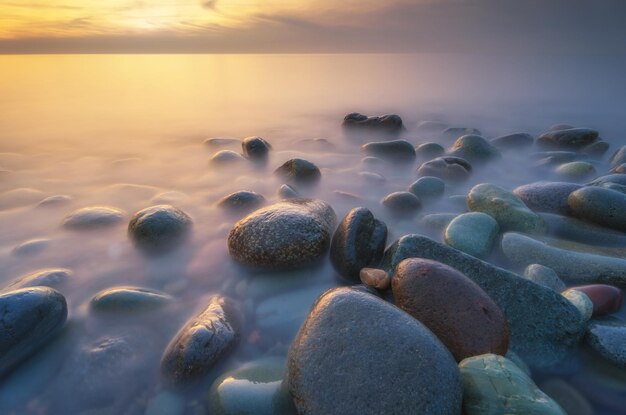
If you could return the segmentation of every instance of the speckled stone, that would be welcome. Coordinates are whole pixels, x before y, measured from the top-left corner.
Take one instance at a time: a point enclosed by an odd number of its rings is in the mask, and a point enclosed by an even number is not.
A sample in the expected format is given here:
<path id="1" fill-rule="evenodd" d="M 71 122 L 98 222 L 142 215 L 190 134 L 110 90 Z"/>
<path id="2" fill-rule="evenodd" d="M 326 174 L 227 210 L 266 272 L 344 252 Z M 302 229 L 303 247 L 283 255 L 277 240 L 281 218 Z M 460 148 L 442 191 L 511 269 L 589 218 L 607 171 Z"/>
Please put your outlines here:
<path id="1" fill-rule="evenodd" d="M 626 194 L 617 191 L 595 186 L 589 186 L 578 190 L 570 194 L 568 198 L 568 204 L 574 215 L 580 219 L 613 229 L 622 231 L 626 231 L 626 215 L 622 214 L 626 211 Z"/>
<path id="2" fill-rule="evenodd" d="M 391 282 L 391 278 L 387 272 L 381 269 L 369 268 L 362 268 L 360 271 L 360 279 L 363 284 L 369 287 L 374 288 L 378 290 L 387 290 L 390 286 Z"/>
<path id="3" fill-rule="evenodd" d="M 585 293 L 578 291 L 574 289 L 568 289 L 561 294 L 566 298 L 580 311 L 581 317 L 584 321 L 588 321 L 591 317 L 593 312 L 593 304 L 589 297 Z"/>
<path id="4" fill-rule="evenodd" d="M 395 215 L 402 217 L 409 217 L 415 215 L 421 207 L 420 199 L 411 192 L 394 192 L 389 194 L 380 202 Z"/>
<path id="5" fill-rule="evenodd" d="M 537 137 L 536 142 L 537 145 L 545 148 L 566 148 L 579 149 L 593 143 L 598 137 L 598 133 L 597 131 L 585 128 L 568 128 L 570 129 L 555 130 L 544 133 Z"/>
<path id="6" fill-rule="evenodd" d="M 568 179 L 577 181 L 581 181 L 592 177 L 596 175 L 596 170 L 594 166 L 590 163 L 582 161 L 574 161 L 572 162 L 566 163 L 559 166 L 555 169 L 556 174 L 561 177 Z"/>
<path id="7" fill-rule="evenodd" d="M 531 281 L 541 285 L 554 291 L 560 293 L 566 289 L 566 285 L 558 276 L 555 271 L 548 267 L 538 264 L 529 264 L 524 271 L 523 276 Z"/>
<path id="8" fill-rule="evenodd" d="M 177 248 L 184 240 L 188 235 L 192 226 L 192 220 L 185 212 L 171 205 L 157 205 L 143 209 L 134 214 L 129 223 L 128 228 L 128 234 L 135 245 L 146 253 L 155 254 L 162 253 Z"/>
<path id="9" fill-rule="evenodd" d="M 622 232 L 613 230 L 576 219 L 553 214 L 541 213 L 540 215 L 548 227 L 548 234 L 561 238 L 577 242 L 602 246 L 626 246 L 626 235 Z"/>
<path id="10" fill-rule="evenodd" d="M 488 256 L 499 233 L 499 226 L 495 219 L 485 213 L 479 212 L 472 212 L 459 215 L 450 222 L 444 233 L 444 239 L 447 244 L 468 254 L 483 259 Z"/>
<path id="11" fill-rule="evenodd" d="M 468 179 L 472 169 L 470 164 L 468 161 L 458 157 L 444 156 L 446 157 L 439 157 L 424 163 L 418 168 L 417 172 L 419 177 L 430 176 L 437 177 L 446 181 L 458 182 L 462 182 Z"/>
<path id="12" fill-rule="evenodd" d="M 622 290 L 614 286 L 601 284 L 591 284 L 593 285 L 576 286 L 571 288 L 584 293 L 589 297 L 593 304 L 593 316 L 596 317 L 614 313 L 619 311 L 623 303 L 624 295 Z"/>
<path id="13" fill-rule="evenodd" d="M 256 136 L 251 136 L 243 139 L 242 143 L 242 151 L 245 158 L 256 161 L 263 161 L 267 160 L 270 151 L 272 147 L 267 141 L 260 137 Z"/>
<path id="14" fill-rule="evenodd" d="M 218 207 L 238 213 L 247 213 L 253 210 L 257 209 L 265 203 L 265 199 L 262 195 L 252 191 L 238 191 L 223 197 L 217 204 Z"/>
<path id="15" fill-rule="evenodd" d="M 490 143 L 496 147 L 505 150 L 515 150 L 524 149 L 533 145 L 534 140 L 533 136 L 527 133 L 512 133 L 497 137 L 490 140 Z"/>
<path id="16" fill-rule="evenodd" d="M 560 182 L 551 182 L 542 181 L 519 186 L 513 190 L 513 194 L 522 200 L 525 205 L 534 211 L 555 213 L 560 214 L 570 214 L 570 209 L 568 203 L 568 198 L 571 193 L 581 188 L 582 186 L 574 183 Z"/>
<path id="17" fill-rule="evenodd" d="M 308 186 L 316 184 L 321 180 L 321 173 L 318 167 L 312 162 L 299 158 L 295 158 L 287 161 L 275 170 L 275 174 L 285 180 L 289 184 L 301 185 Z"/>
<path id="18" fill-rule="evenodd" d="M 609 316 L 593 318 L 589 323 L 585 340 L 587 345 L 600 356 L 612 364 L 622 369 L 626 369 L 626 322 L 620 319 Z"/>
<path id="19" fill-rule="evenodd" d="M 493 145 L 483 137 L 479 135 L 465 135 L 458 138 L 449 150 L 450 155 L 462 158 L 472 162 L 482 162 L 498 158 L 501 156 L 500 151 Z"/>
<path id="20" fill-rule="evenodd" d="M 436 177 L 430 176 L 425 176 L 420 178 L 409 186 L 408 191 L 416 195 L 420 200 L 424 199 L 431 199 L 440 197 L 444 194 L 445 188 L 445 182 L 441 179 Z"/>

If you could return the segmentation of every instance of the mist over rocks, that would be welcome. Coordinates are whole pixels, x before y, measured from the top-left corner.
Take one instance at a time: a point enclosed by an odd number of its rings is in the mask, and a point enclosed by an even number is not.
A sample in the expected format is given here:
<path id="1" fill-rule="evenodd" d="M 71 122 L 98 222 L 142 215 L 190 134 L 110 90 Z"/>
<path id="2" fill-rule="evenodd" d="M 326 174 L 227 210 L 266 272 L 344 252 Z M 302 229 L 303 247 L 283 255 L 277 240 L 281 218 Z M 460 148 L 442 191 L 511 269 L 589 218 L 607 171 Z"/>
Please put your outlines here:
<path id="1" fill-rule="evenodd" d="M 400 116 L 396 114 L 389 114 L 378 116 L 368 116 L 356 112 L 348 114 L 344 117 L 343 124 L 342 124 L 345 130 L 358 132 L 362 131 L 377 132 L 381 132 L 394 135 L 399 133 L 405 129 L 403 122 Z"/>
<path id="2" fill-rule="evenodd" d="M 141 210 L 134 214 L 129 223 L 128 228 L 128 235 L 136 246 L 144 252 L 154 255 L 162 253 L 178 248 L 190 232 L 192 224 L 192 220 L 185 212 L 171 205 L 156 205 Z"/>

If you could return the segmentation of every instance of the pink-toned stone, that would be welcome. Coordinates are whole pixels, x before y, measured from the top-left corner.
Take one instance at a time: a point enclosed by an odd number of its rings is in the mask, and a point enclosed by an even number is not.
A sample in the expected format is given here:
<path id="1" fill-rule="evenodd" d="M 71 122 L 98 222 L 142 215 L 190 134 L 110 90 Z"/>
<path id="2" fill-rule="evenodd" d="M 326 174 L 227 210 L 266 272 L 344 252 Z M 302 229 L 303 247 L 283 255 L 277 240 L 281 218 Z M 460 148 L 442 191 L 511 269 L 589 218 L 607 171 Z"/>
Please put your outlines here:
<path id="1" fill-rule="evenodd" d="M 570 288 L 585 293 L 590 298 L 593 304 L 593 317 L 600 316 L 617 312 L 622 307 L 624 296 L 622 290 L 614 286 L 602 284 L 591 284 L 593 285 L 588 285 L 573 287 Z"/>
<path id="2" fill-rule="evenodd" d="M 391 281 L 391 277 L 384 270 L 373 268 L 362 268 L 360 271 L 360 279 L 362 283 L 368 286 L 381 290 L 385 290 L 389 288 Z"/>

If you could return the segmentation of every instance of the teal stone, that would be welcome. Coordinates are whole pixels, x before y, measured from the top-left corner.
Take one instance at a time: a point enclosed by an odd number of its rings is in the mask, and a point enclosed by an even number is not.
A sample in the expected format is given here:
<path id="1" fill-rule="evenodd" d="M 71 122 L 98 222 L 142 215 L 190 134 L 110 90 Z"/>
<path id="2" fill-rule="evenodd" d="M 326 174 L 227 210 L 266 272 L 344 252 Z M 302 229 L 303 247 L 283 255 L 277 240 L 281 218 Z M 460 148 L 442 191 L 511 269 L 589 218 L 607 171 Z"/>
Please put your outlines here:
<path id="1" fill-rule="evenodd" d="M 419 179 L 409 186 L 408 191 L 416 195 L 419 199 L 423 199 L 436 198 L 442 196 L 445 190 L 445 182 L 441 179 L 436 177 L 430 176 L 424 176 Z"/>
<path id="2" fill-rule="evenodd" d="M 472 212 L 459 215 L 453 219 L 447 227 L 444 234 L 444 239 L 447 244 L 455 248 L 468 254 L 482 259 L 488 256 L 499 232 L 499 226 L 495 219 L 485 213 L 477 212 Z"/>

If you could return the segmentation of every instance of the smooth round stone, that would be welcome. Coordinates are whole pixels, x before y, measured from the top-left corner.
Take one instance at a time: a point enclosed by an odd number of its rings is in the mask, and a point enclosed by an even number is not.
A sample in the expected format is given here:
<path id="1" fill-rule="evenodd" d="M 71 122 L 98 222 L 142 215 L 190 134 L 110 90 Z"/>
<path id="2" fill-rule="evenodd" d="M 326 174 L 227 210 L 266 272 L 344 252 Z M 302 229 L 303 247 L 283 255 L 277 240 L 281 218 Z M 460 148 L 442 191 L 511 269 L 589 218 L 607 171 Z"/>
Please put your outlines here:
<path id="1" fill-rule="evenodd" d="M 360 277 L 360 281 L 367 286 L 374 288 L 378 290 L 387 290 L 390 286 L 391 282 L 391 278 L 387 272 L 383 270 L 379 269 L 371 268 L 362 268 L 359 275 Z"/>
<path id="2" fill-rule="evenodd" d="M 203 143 L 208 146 L 211 147 L 221 147 L 225 146 L 234 145 L 240 143 L 240 140 L 235 138 L 223 137 L 216 137 L 214 138 L 209 138 L 205 139 Z"/>
<path id="3" fill-rule="evenodd" d="M 509 360 L 504 357 L 493 354 L 470 357 L 464 360 L 459 365 L 464 387 L 463 408 L 467 415 L 513 414 L 518 415 L 566 415 L 559 405 L 536 386 L 530 377 Z"/>
<path id="4" fill-rule="evenodd" d="M 600 159 L 608 150 L 610 146 L 608 142 L 602 141 L 597 141 L 593 143 L 586 146 L 580 150 L 580 153 L 588 155 L 593 158 Z"/>
<path id="5" fill-rule="evenodd" d="M 283 382 L 285 363 L 283 359 L 273 358 L 267 358 L 246 364 L 221 376 L 213 382 L 209 392 L 209 412 L 214 415 L 295 415 L 295 408 L 288 391 Z"/>
<path id="6" fill-rule="evenodd" d="M 608 316 L 591 319 L 589 323 L 585 339 L 588 346 L 600 356 L 612 364 L 622 369 L 626 369 L 626 322 L 620 319 Z"/>
<path id="7" fill-rule="evenodd" d="M 392 134 L 396 134 L 405 129 L 404 128 L 403 122 L 400 116 L 395 114 L 387 114 L 379 116 L 367 116 L 356 112 L 345 115 L 342 126 L 348 129 L 363 130 L 380 131 Z"/>
<path id="8" fill-rule="evenodd" d="M 44 251 L 48 247 L 50 243 L 50 239 L 39 238 L 37 239 L 32 239 L 24 242 L 16 246 L 11 252 L 15 255 L 22 256 L 32 255 L 40 253 Z"/>
<path id="9" fill-rule="evenodd" d="M 557 130 L 549 131 L 540 135 L 536 141 L 537 145 L 547 148 L 568 148 L 579 149 L 588 145 L 595 141 L 598 137 L 598 133 L 597 131 L 585 128 L 571 128 L 569 129 Z"/>
<path id="10" fill-rule="evenodd" d="M 450 149 L 449 155 L 459 157 L 474 162 L 486 161 L 501 157 L 499 150 L 483 137 L 479 135 L 464 135 L 457 139 Z"/>
<path id="11" fill-rule="evenodd" d="M 318 183 L 321 178 L 321 173 L 318 167 L 313 163 L 303 159 L 297 158 L 289 160 L 275 170 L 275 174 L 282 178 L 290 184 L 312 185 Z"/>
<path id="12" fill-rule="evenodd" d="M 260 207 L 265 203 L 265 199 L 262 195 L 252 191 L 239 191 L 230 194 L 222 198 L 217 204 L 218 207 L 229 210 L 236 213 L 247 213 Z"/>
<path id="13" fill-rule="evenodd" d="M 116 208 L 103 206 L 95 206 L 78 209 L 71 213 L 64 219 L 63 224 L 64 227 L 70 229 L 86 229 L 103 227 L 116 224 L 124 220 L 125 212 Z"/>
<path id="14" fill-rule="evenodd" d="M 227 165 L 240 162 L 245 160 L 242 155 L 234 151 L 228 150 L 220 150 L 211 157 L 210 163 L 216 165 Z"/>
<path id="15" fill-rule="evenodd" d="M 593 304 L 593 316 L 596 317 L 614 313 L 620 310 L 623 303 L 624 296 L 622 290 L 614 286 L 601 284 L 591 284 L 593 285 L 575 286 L 570 289 L 582 292 L 587 295 Z"/>
<path id="16" fill-rule="evenodd" d="M 433 176 L 447 181 L 460 182 L 464 181 L 468 179 L 471 171 L 471 165 L 466 160 L 456 157 L 447 157 L 439 157 L 424 163 L 418 168 L 417 172 L 419 177 L 429 176 Z"/>
<path id="17" fill-rule="evenodd" d="M 530 264 L 525 269 L 523 275 L 527 279 L 552 290 L 558 293 L 560 293 L 566 289 L 565 283 L 560 279 L 555 271 L 548 267 L 538 264 Z"/>
<path id="18" fill-rule="evenodd" d="M 452 356 L 432 333 L 417 320 L 385 301 L 369 293 L 348 288 L 337 288 L 325 292 L 316 302 L 299 331 L 289 350 L 287 369 L 288 386 L 299 414 L 358 414 L 363 415 L 390 414 L 459 415 L 461 408 L 462 390 L 457 367 Z"/>
<path id="19" fill-rule="evenodd" d="M 170 391 L 162 391 L 149 402 L 144 415 L 184 415 L 186 403 L 185 397 Z"/>
<path id="20" fill-rule="evenodd" d="M 165 350 L 161 360 L 161 371 L 165 377 L 176 383 L 183 383 L 197 378 L 205 374 L 220 360 L 233 350 L 239 340 L 240 316 L 235 304 L 229 298 L 218 295 L 211 297 L 207 306 L 202 312 L 188 321 L 173 338 Z"/>
<path id="21" fill-rule="evenodd" d="M 359 172 L 359 176 L 366 182 L 372 184 L 384 184 L 386 181 L 385 177 L 377 173 L 369 172 L 365 171 L 363 172 Z"/>
<path id="22" fill-rule="evenodd" d="M 540 384 L 541 390 L 557 402 L 568 415 L 594 415 L 595 411 L 587 399 L 576 389 L 562 379 L 554 378 L 543 382 Z"/>
<path id="23" fill-rule="evenodd" d="M 42 286 L 53 288 L 57 288 L 65 284 L 70 279 L 74 276 L 71 270 L 63 268 L 53 268 L 51 269 L 41 269 L 21 276 L 15 279 L 2 289 L 3 292 L 22 288 Z"/>
<path id="24" fill-rule="evenodd" d="M 421 322 L 433 332 L 450 351 L 457 361 L 472 356 L 487 353 L 505 354 L 508 347 L 509 334 L 506 320 L 501 310 L 485 292 L 474 282 L 456 270 L 444 264 L 431 260 L 411 258 L 398 263 L 392 278 L 392 288 L 394 303 L 400 308 Z"/>
<path id="25" fill-rule="evenodd" d="M 421 207 L 421 203 L 418 197 L 409 192 L 394 192 L 384 197 L 382 204 L 394 214 L 400 216 L 413 216 Z"/>
<path id="26" fill-rule="evenodd" d="M 445 182 L 441 179 L 437 177 L 429 176 L 424 176 L 419 179 L 413 183 L 409 186 L 408 191 L 416 195 L 419 199 L 423 199 L 436 198 L 442 196 L 445 190 Z"/>
<path id="27" fill-rule="evenodd" d="M 590 163 L 582 161 L 576 161 L 572 162 L 563 164 L 556 168 L 555 172 L 560 176 L 568 179 L 581 181 L 582 180 L 587 179 L 595 175 L 596 171 L 593 165 Z"/>
<path id="28" fill-rule="evenodd" d="M 622 214 L 626 211 L 626 194 L 616 191 L 594 186 L 589 186 L 578 190 L 570 194 L 568 198 L 568 203 L 572 211 L 574 216 L 587 221 L 616 230 L 626 231 L 626 215 Z"/>
<path id="29" fill-rule="evenodd" d="M 91 307 L 96 310 L 100 311 L 115 312 L 136 312 L 153 310 L 164 306 L 171 302 L 173 298 L 169 295 L 165 293 L 145 288 L 123 286 L 121 287 L 116 287 L 104 290 L 95 295 L 91 301 Z"/>
<path id="30" fill-rule="evenodd" d="M 330 252 L 330 260 L 335 270 L 342 276 L 358 282 L 360 269 L 370 266 L 377 266 L 383 256 L 387 235 L 387 226 L 381 221 L 375 218 L 369 209 L 360 207 L 351 210 L 343 219 L 337 228 L 332 238 Z"/>
<path id="31" fill-rule="evenodd" d="M 415 148 L 416 157 L 422 160 L 430 160 L 437 157 L 443 156 L 445 153 L 444 147 L 437 143 L 431 142 L 425 143 L 420 145 Z"/>
<path id="32" fill-rule="evenodd" d="M 192 224 L 191 218 L 181 210 L 171 205 L 158 205 L 146 208 L 134 214 L 129 223 L 128 228 L 128 234 L 136 246 L 148 253 L 160 253 L 174 249 L 183 241 L 190 231 Z"/>
<path id="33" fill-rule="evenodd" d="M 231 257 L 237 261 L 246 265 L 259 268 L 280 269 L 293 269 L 307 266 L 321 258 L 329 248 L 336 221 L 336 216 L 332 208 L 323 201 L 307 199 L 289 199 L 257 210 L 239 221 L 232 228 L 228 237 L 228 246 Z"/>
<path id="34" fill-rule="evenodd" d="M 551 182 L 541 181 L 520 186 L 513 190 L 513 194 L 519 198 L 528 207 L 534 211 L 555 213 L 560 214 L 570 214 L 570 209 L 568 203 L 568 198 L 571 193 L 583 187 L 576 183 L 558 182 Z"/>
<path id="35" fill-rule="evenodd" d="M 279 198 L 284 199 L 291 199 L 300 197 L 300 196 L 296 190 L 292 187 L 286 184 L 282 184 L 284 185 L 281 185 L 278 191 Z"/>
<path id="36" fill-rule="evenodd" d="M 493 184 L 483 183 L 473 187 L 468 194 L 466 199 L 467 205 L 471 211 L 486 213 L 495 219 L 498 223 L 501 230 L 505 232 L 513 230 L 522 232 L 535 233 L 541 233 L 545 231 L 545 225 L 542 219 L 537 214 L 532 211 L 515 195 Z"/>
<path id="37" fill-rule="evenodd" d="M 523 149 L 532 146 L 534 140 L 533 136 L 527 133 L 513 133 L 494 138 L 489 141 L 494 146 L 501 149 L 511 150 L 518 149 Z"/>
<path id="38" fill-rule="evenodd" d="M 449 142 L 454 141 L 460 137 L 466 135 L 481 135 L 481 132 L 477 129 L 473 128 L 461 127 L 448 127 L 442 132 L 441 137 L 444 140 Z"/>
<path id="39" fill-rule="evenodd" d="M 539 214 L 547 225 L 549 234 L 561 238 L 576 242 L 598 245 L 599 246 L 626 246 L 626 235 L 622 232 L 609 229 L 573 218 L 553 214 L 543 213 Z"/>
<path id="40" fill-rule="evenodd" d="M 39 201 L 44 197 L 44 193 L 40 190 L 29 188 L 17 188 L 0 194 L 0 210 L 3 210 L 21 207 L 33 204 Z"/>
<path id="41" fill-rule="evenodd" d="M 363 145 L 361 148 L 367 155 L 377 157 L 384 160 L 395 162 L 412 162 L 415 158 L 416 155 L 415 150 L 412 144 L 405 140 L 392 140 L 394 141 L 373 142 Z"/>
<path id="42" fill-rule="evenodd" d="M 472 212 L 459 215 L 450 222 L 445 231 L 444 235 L 444 239 L 447 244 L 468 254 L 480 258 L 484 258 L 488 256 L 495 241 L 499 233 L 499 226 L 495 219 L 485 213 L 479 212 Z"/>
<path id="43" fill-rule="evenodd" d="M 433 214 L 426 215 L 419 219 L 418 224 L 421 226 L 437 232 L 438 233 L 443 234 L 443 233 L 448 225 L 458 214 L 456 213 L 437 213 Z"/>
<path id="44" fill-rule="evenodd" d="M 67 306 L 65 298 L 58 292 L 51 288 L 45 287 L 32 287 L 14 290 L 0 294 L 0 324 L 2 328 L 0 332 L 0 378 L 7 374 L 16 366 L 51 340 L 62 328 L 67 318 Z"/>
<path id="45" fill-rule="evenodd" d="M 581 317 L 584 321 L 588 321 L 591 317 L 593 312 L 593 304 L 589 297 L 584 293 L 576 290 L 568 289 L 561 294 L 566 298 L 580 311 Z"/>
<path id="46" fill-rule="evenodd" d="M 262 161 L 266 160 L 272 147 L 267 141 L 260 137 L 255 136 L 244 138 L 242 142 L 242 147 L 243 155 L 247 158 L 253 160 Z"/>
<path id="47" fill-rule="evenodd" d="M 614 184 L 626 186 L 626 174 L 607 174 L 609 175 L 602 176 L 595 179 L 588 183 L 588 185 L 593 186 L 601 186 L 599 187 L 605 186 L 609 184 Z"/>
<path id="48" fill-rule="evenodd" d="M 67 195 L 53 195 L 55 196 L 50 196 L 45 198 L 39 202 L 38 206 L 44 207 L 47 206 L 56 206 L 68 203 L 72 200 L 72 197 L 71 197 Z"/>

